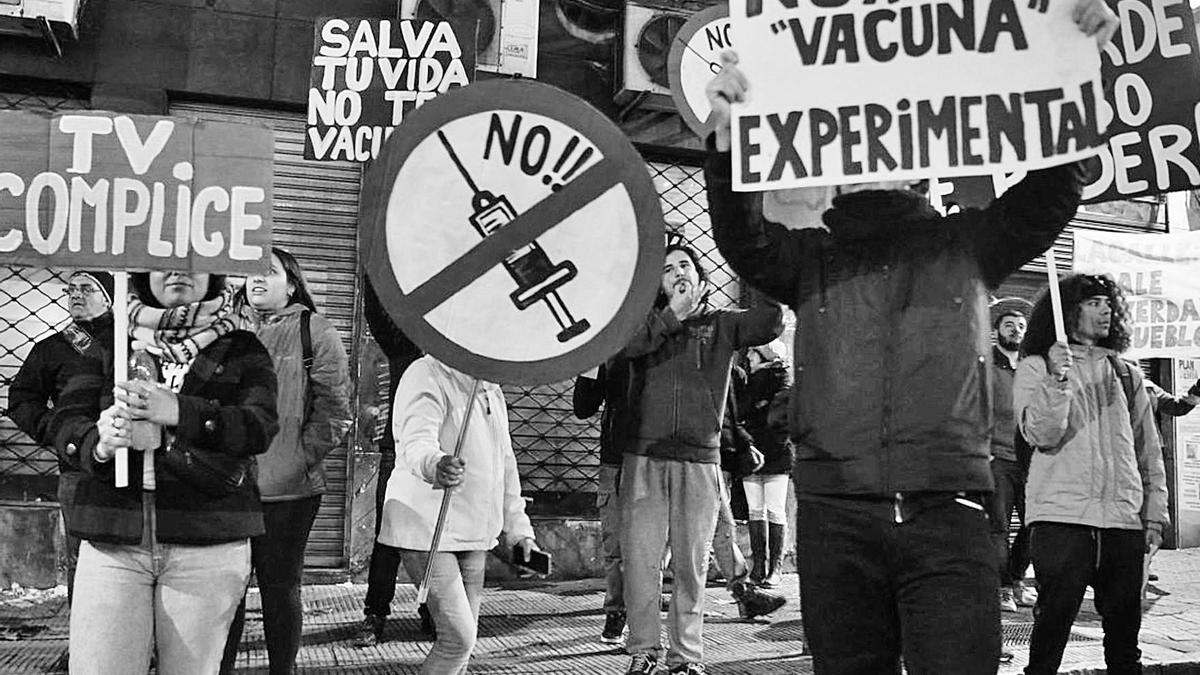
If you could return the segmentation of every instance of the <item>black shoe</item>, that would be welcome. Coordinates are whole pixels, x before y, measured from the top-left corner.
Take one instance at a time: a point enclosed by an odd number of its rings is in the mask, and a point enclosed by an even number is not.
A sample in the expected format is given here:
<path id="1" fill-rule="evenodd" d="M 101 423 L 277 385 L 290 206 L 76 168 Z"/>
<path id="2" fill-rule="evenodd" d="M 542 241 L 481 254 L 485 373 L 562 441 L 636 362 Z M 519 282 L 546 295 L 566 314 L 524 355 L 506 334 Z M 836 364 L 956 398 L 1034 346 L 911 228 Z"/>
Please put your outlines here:
<path id="1" fill-rule="evenodd" d="M 1011 663 L 1014 659 L 1014 654 L 1008 651 L 1002 650 L 1000 654 L 998 659 L 999 663 L 1004 664 Z"/>
<path id="2" fill-rule="evenodd" d="M 427 604 L 420 604 L 418 607 L 418 613 L 420 621 L 420 629 L 422 634 L 426 636 L 431 640 L 436 640 L 437 636 L 437 632 L 436 625 L 428 608 Z"/>
<path id="3" fill-rule="evenodd" d="M 673 674 L 690 675 L 706 675 L 707 671 L 704 665 L 700 663 L 686 663 L 677 665 L 671 668 L 669 673 Z"/>
<path id="4" fill-rule="evenodd" d="M 654 675 L 660 672 L 656 655 L 649 652 L 640 652 L 633 655 L 631 662 L 626 672 L 626 675 Z"/>
<path id="5" fill-rule="evenodd" d="M 769 614 L 777 610 L 788 602 L 783 596 L 765 592 L 759 589 L 752 584 L 743 581 L 735 583 L 732 592 L 739 610 L 739 614 L 742 619 L 751 619 Z"/>
<path id="6" fill-rule="evenodd" d="M 623 611 L 613 611 L 607 613 L 603 630 L 600 638 L 601 642 L 608 644 L 619 644 L 622 640 L 626 624 L 626 613 Z"/>
<path id="7" fill-rule="evenodd" d="M 353 642 L 355 646 L 364 648 L 369 647 L 374 647 L 382 642 L 382 635 L 385 622 L 385 617 L 367 615 L 359 626 L 355 635 Z"/>

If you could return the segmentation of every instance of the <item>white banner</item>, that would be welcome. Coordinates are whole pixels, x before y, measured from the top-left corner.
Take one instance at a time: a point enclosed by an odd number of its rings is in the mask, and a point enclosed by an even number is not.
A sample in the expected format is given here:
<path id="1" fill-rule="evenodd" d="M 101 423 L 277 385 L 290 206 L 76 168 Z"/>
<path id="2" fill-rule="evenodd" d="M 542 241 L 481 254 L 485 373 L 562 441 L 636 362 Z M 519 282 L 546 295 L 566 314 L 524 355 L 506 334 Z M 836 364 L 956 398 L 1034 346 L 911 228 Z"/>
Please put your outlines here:
<path id="1" fill-rule="evenodd" d="M 1076 230 L 1073 267 L 1075 272 L 1113 275 L 1124 290 L 1133 327 L 1133 340 L 1129 356 L 1133 358 L 1188 358 L 1200 356 L 1200 232 L 1165 234 L 1114 233 Z"/>
<path id="2" fill-rule="evenodd" d="M 1094 39 L 1084 36 L 1072 22 L 1072 1 L 961 0 L 945 1 L 898 0 L 884 4 L 869 0 L 730 0 L 730 12 L 740 60 L 751 86 L 748 100 L 734 109 L 733 145 L 735 189 L 749 191 L 876 181 L 946 177 L 1052 166 L 1092 155 L 1102 142 L 1098 108 L 1104 101 L 1099 82 L 1100 58 Z"/>

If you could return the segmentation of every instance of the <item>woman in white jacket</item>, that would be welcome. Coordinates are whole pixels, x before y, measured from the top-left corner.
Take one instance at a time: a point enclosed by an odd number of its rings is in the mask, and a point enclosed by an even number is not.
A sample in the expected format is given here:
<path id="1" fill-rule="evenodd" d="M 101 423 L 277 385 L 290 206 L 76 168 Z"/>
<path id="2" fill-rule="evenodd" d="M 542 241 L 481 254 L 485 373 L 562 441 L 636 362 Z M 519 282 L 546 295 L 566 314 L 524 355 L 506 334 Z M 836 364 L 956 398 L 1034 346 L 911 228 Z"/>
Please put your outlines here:
<path id="1" fill-rule="evenodd" d="M 402 375 L 393 404 L 393 430 L 396 441 L 396 468 L 388 481 L 379 543 L 399 548 L 408 577 L 418 582 L 423 575 L 444 489 L 454 490 L 442 536 L 430 575 L 428 604 L 437 629 L 437 638 L 420 672 L 433 675 L 464 673 L 475 643 L 484 576 L 486 554 L 503 530 L 509 547 L 518 545 L 527 551 L 537 548 L 521 494 L 517 466 L 508 430 L 507 408 L 500 386 L 480 381 L 459 459 L 452 457 L 475 380 L 450 368 L 428 355 L 414 362 Z"/>

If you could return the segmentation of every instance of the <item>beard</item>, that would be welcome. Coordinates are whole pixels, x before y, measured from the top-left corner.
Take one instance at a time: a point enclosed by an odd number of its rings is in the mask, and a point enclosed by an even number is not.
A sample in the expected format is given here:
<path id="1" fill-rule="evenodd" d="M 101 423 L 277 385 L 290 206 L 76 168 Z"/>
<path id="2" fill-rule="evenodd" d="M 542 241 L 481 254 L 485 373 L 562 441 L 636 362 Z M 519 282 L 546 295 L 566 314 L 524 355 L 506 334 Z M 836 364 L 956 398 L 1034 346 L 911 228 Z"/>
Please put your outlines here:
<path id="1" fill-rule="evenodd" d="M 1022 343 L 1022 340 L 1009 338 L 1004 336 L 997 336 L 997 342 L 1001 349 L 1008 351 L 1018 351 Z"/>

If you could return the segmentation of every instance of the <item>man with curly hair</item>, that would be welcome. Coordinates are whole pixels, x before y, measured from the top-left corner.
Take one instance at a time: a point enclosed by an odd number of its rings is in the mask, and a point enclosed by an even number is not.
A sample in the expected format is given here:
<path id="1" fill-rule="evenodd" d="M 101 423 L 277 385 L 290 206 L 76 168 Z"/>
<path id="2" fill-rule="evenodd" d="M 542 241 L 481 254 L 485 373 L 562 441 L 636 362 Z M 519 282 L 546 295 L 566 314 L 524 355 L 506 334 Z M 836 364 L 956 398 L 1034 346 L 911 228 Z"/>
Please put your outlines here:
<path id="1" fill-rule="evenodd" d="M 1071 628 L 1089 584 L 1094 590 L 1095 605 L 1103 620 L 1105 657 L 1108 674 L 1142 673 L 1138 640 L 1141 618 L 1141 589 L 1144 558 L 1158 549 L 1168 517 L 1164 466 L 1150 401 L 1139 368 L 1118 358 L 1130 345 L 1129 317 L 1121 290 L 1109 275 L 1073 275 L 1061 280 L 1060 287 L 1068 343 L 1056 341 L 1049 294 L 1044 292 L 1033 310 L 1014 384 L 1014 406 L 1021 433 L 1034 449 L 1026 490 L 1026 516 L 1031 528 L 1032 557 L 1040 585 L 1026 675 L 1057 673 Z"/>

